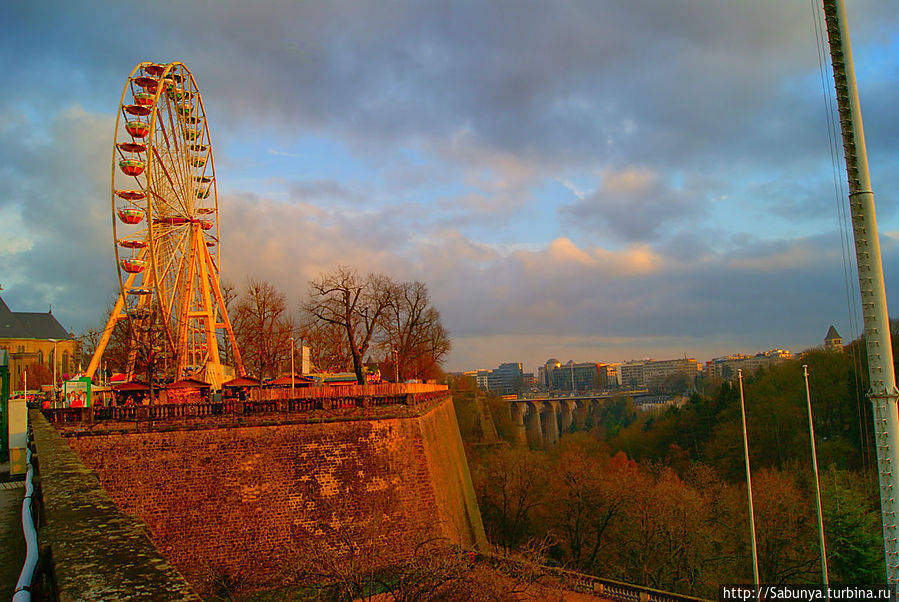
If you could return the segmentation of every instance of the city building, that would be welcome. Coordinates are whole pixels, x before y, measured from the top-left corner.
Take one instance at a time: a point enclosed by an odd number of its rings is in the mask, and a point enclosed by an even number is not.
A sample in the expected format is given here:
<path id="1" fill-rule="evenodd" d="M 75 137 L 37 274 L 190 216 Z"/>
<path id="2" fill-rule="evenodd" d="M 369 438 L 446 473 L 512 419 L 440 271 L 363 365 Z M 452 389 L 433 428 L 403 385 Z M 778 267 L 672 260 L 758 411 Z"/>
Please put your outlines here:
<path id="1" fill-rule="evenodd" d="M 600 383 L 602 388 L 616 388 L 621 386 L 622 382 L 620 376 L 620 364 L 610 363 L 612 364 L 600 364 Z"/>
<path id="2" fill-rule="evenodd" d="M 543 386 L 546 390 L 550 390 L 554 388 L 554 371 L 562 366 L 561 362 L 553 357 L 547 361 L 542 368 L 543 372 Z"/>
<path id="3" fill-rule="evenodd" d="M 735 379 L 738 375 L 738 371 L 742 370 L 744 374 L 751 374 L 762 368 L 766 368 L 781 362 L 792 359 L 793 355 L 789 350 L 775 348 L 770 350 L 753 355 L 739 354 L 734 354 L 713 359 L 706 363 L 704 375 L 729 380 Z"/>
<path id="4" fill-rule="evenodd" d="M 833 325 L 830 326 L 824 341 L 824 351 L 841 353 L 844 352 L 842 338 L 838 333 Z"/>
<path id="5" fill-rule="evenodd" d="M 0 297 L 0 350 L 8 351 L 10 364 L 9 368 L 12 387 L 17 390 L 22 388 L 23 376 L 27 370 L 31 372 L 29 388 L 43 380 L 48 384 L 52 381 L 55 360 L 57 381 L 76 371 L 78 367 L 75 363 L 77 343 L 73 336 L 59 323 L 51 312 L 13 312 Z"/>
<path id="6" fill-rule="evenodd" d="M 523 375 L 522 364 L 518 362 L 504 363 L 487 374 L 487 383 L 486 390 L 503 395 L 514 394 L 520 393 L 522 389 Z"/>
<path id="7" fill-rule="evenodd" d="M 692 385 L 694 380 L 699 373 L 701 366 L 695 358 L 684 358 L 657 361 L 652 359 L 640 360 L 632 360 L 618 365 L 621 385 L 625 387 L 660 387 L 665 385 L 668 381 L 682 377 L 688 385 Z"/>
<path id="8" fill-rule="evenodd" d="M 553 378 L 552 389 L 558 391 L 596 391 L 601 389 L 600 380 L 599 365 L 595 363 L 577 363 L 570 361 L 563 366 L 557 367 L 553 370 Z"/>

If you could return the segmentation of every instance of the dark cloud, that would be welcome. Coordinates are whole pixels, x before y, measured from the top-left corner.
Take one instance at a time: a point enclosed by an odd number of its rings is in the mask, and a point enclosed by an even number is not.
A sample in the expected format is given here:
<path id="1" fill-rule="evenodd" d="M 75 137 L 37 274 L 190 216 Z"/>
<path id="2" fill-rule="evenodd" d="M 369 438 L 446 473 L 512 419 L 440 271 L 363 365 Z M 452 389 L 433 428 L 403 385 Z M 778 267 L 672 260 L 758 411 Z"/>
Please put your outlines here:
<path id="1" fill-rule="evenodd" d="M 601 176 L 599 190 L 584 195 L 571 205 L 560 207 L 560 215 L 581 228 L 592 228 L 628 241 L 659 241 L 663 229 L 668 230 L 687 219 L 694 219 L 705 211 L 708 201 L 701 190 L 678 187 L 664 181 L 657 173 L 642 167 L 631 167 L 618 172 L 607 171 Z"/>
<path id="2" fill-rule="evenodd" d="M 31 3 L 5 5 L 0 31 L 0 52 L 8 85 L 0 102 L 0 214 L 9 245 L 2 251 L 4 296 L 25 310 L 51 304 L 74 330 L 94 324 L 116 286 L 110 235 L 109 171 L 112 119 L 128 71 L 141 60 L 184 60 L 198 81 L 215 134 L 217 167 L 239 167 L 244 144 L 259 137 L 285 148 L 310 137 L 329 141 L 365 167 L 344 178 L 307 169 L 308 158 L 298 157 L 278 177 L 284 197 L 222 186 L 223 274 L 238 283 L 250 276 L 270 280 L 298 301 L 309 279 L 341 262 L 427 282 L 452 334 L 485 351 L 524 332 L 544 342 L 565 337 L 576 347 L 623 340 L 748 341 L 767 346 L 812 340 L 845 309 L 838 237 L 822 210 L 833 206 L 831 167 L 811 13 L 808 4 L 766 0 L 755 2 L 564 0 L 553 2 L 263 2 Z M 899 185 L 895 91 L 899 87 L 898 8 L 893 0 L 864 0 L 849 7 L 861 72 L 870 77 L 861 86 L 874 184 L 886 229 L 893 230 Z M 529 219 L 535 222 L 526 245 L 496 247 L 497 233 Z M 547 182 L 570 181 L 579 190 L 565 201 L 540 195 Z M 886 245 L 886 265 L 897 260 L 895 247 Z M 739 221 L 764 224 L 754 233 Z"/>

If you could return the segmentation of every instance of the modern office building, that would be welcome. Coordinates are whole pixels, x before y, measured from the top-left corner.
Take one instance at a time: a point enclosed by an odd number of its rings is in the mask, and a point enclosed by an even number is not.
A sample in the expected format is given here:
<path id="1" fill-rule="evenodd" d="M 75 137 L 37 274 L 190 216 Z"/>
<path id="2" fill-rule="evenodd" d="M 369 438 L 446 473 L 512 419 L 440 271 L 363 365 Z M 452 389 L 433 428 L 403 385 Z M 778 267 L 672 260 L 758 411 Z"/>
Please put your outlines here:
<path id="1" fill-rule="evenodd" d="M 498 368 L 489 372 L 487 376 L 487 385 L 486 390 L 504 395 L 511 394 L 516 394 L 522 391 L 523 375 L 522 365 L 520 362 L 502 363 Z"/>
<path id="2" fill-rule="evenodd" d="M 641 360 L 632 360 L 619 365 L 620 383 L 625 387 L 660 387 L 668 380 L 677 376 L 683 376 L 690 385 L 699 373 L 700 365 L 695 358 L 678 358 L 677 359 L 656 361 L 651 359 Z"/>
<path id="3" fill-rule="evenodd" d="M 558 391 L 596 391 L 601 388 L 600 383 L 599 364 L 595 363 L 576 363 L 571 361 L 553 370 L 553 384 L 552 389 Z"/>

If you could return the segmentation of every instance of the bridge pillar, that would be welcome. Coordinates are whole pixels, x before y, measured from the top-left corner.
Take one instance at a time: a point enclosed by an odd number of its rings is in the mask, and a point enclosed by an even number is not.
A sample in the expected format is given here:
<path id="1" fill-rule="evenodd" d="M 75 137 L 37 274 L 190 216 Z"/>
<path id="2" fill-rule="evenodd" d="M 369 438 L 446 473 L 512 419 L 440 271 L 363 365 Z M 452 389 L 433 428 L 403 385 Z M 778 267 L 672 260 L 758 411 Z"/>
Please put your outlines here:
<path id="1" fill-rule="evenodd" d="M 514 437 L 517 444 L 524 446 L 528 444 L 527 430 L 525 424 L 525 414 L 527 407 L 526 403 L 510 402 L 510 410 L 514 433 Z"/>
<path id="2" fill-rule="evenodd" d="M 544 403 L 543 414 L 543 445 L 544 449 L 549 450 L 558 442 L 559 432 L 557 413 L 558 402 L 548 401 Z"/>
<path id="3" fill-rule="evenodd" d="M 527 403 L 528 412 L 527 417 L 526 434 L 527 444 L 532 448 L 543 448 L 543 436 L 540 411 L 538 407 L 532 403 Z"/>
<path id="4" fill-rule="evenodd" d="M 560 435 L 568 432 L 572 425 L 573 421 L 573 414 L 572 407 L 576 403 L 572 401 L 564 401 L 560 403 Z"/>

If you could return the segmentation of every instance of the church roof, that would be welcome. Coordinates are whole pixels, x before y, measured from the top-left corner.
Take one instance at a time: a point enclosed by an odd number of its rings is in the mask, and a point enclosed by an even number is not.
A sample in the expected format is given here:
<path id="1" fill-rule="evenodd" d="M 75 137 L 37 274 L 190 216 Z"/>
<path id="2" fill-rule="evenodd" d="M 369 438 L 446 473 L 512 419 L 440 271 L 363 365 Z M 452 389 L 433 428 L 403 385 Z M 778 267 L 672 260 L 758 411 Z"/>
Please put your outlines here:
<path id="1" fill-rule="evenodd" d="M 825 337 L 825 341 L 839 339 L 843 339 L 838 333 L 833 325 L 831 325 Z"/>
<path id="2" fill-rule="evenodd" d="M 0 339 L 71 339 L 72 335 L 58 322 L 51 312 L 46 313 L 32 312 L 12 312 L 0 297 Z"/>

